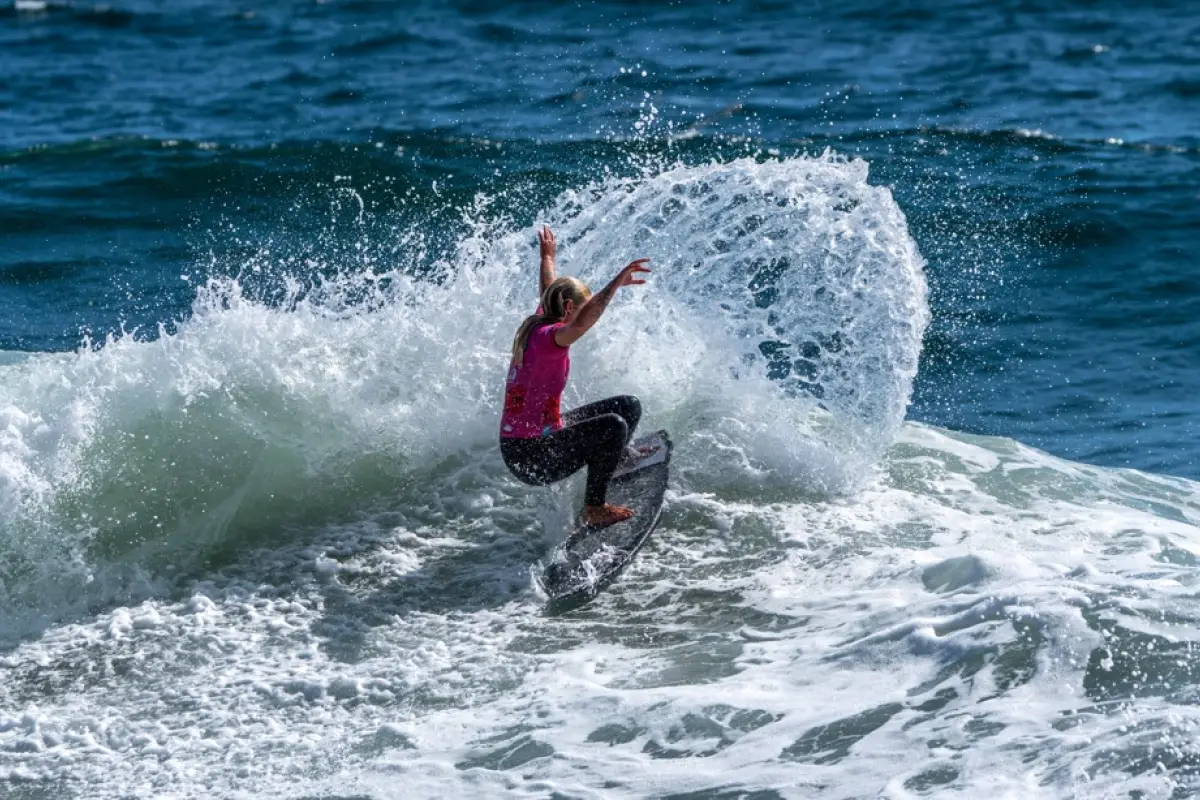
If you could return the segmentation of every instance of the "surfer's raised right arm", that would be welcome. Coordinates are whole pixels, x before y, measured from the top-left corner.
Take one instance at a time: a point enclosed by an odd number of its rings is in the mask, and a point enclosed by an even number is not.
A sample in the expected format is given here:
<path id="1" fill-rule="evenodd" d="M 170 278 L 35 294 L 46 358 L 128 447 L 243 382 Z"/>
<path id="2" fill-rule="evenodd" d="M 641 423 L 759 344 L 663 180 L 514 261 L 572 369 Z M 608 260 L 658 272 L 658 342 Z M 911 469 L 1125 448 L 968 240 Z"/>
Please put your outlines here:
<path id="1" fill-rule="evenodd" d="M 566 325 L 556 330 L 554 334 L 555 343 L 562 347 L 568 347 L 588 331 L 602 315 L 618 289 L 624 286 L 640 285 L 645 283 L 644 279 L 637 277 L 641 274 L 647 274 L 651 271 L 643 265 L 649 262 L 649 258 L 642 258 L 628 263 L 603 290 L 592 295 L 578 310 Z"/>
<path id="2" fill-rule="evenodd" d="M 556 278 L 556 240 L 548 226 L 544 226 L 538 235 L 540 255 L 540 273 L 539 298 L 544 295 L 547 288 Z"/>

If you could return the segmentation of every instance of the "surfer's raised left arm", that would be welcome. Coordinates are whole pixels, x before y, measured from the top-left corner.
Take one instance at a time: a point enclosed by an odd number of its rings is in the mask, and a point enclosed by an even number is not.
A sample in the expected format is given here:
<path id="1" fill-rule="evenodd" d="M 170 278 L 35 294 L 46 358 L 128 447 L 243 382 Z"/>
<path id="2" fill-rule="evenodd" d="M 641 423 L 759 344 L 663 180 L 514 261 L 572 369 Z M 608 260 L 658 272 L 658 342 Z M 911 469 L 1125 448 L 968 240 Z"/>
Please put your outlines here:
<path id="1" fill-rule="evenodd" d="M 651 273 L 645 264 L 649 262 L 649 258 L 641 258 L 627 264 L 605 288 L 589 297 L 568 319 L 567 324 L 555 331 L 553 340 L 561 347 L 568 347 L 586 333 L 600 318 L 618 289 L 625 286 L 633 286 L 645 284 L 645 279 L 641 275 Z"/>

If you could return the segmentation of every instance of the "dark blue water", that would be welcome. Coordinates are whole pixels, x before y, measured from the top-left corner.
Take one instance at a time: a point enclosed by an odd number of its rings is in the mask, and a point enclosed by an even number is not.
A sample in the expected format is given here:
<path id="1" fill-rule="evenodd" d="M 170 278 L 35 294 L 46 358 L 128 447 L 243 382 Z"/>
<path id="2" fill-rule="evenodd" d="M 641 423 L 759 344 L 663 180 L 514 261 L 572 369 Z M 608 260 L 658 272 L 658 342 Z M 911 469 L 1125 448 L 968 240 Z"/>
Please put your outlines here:
<path id="1" fill-rule="evenodd" d="M 690 4 L 280 2 L 241 7 L 209 2 L 21 3 L 0 12 L 0 350 L 62 351 L 122 329 L 151 339 L 188 316 L 196 284 L 207 275 L 240 270 L 242 258 L 271 240 L 291 256 L 290 276 L 313 280 L 306 257 L 349 270 L 402 261 L 419 273 L 462 223 L 455 211 L 480 192 L 498 197 L 495 211 L 529 223 L 558 192 L 658 157 L 686 162 L 835 151 L 868 159 L 875 182 L 891 186 L 927 263 L 933 313 L 910 417 L 961 430 L 1006 435 L 1074 459 L 1200 478 L 1199 409 L 1200 287 L 1200 13 L 1189 3 L 954 2 L 724 3 L 700 10 Z M 389 231 L 428 229 L 428 246 L 414 250 L 389 241 Z M 361 213 L 337 200 L 342 180 L 352 180 L 364 203 Z M 267 298 L 287 275 L 260 276 Z"/>

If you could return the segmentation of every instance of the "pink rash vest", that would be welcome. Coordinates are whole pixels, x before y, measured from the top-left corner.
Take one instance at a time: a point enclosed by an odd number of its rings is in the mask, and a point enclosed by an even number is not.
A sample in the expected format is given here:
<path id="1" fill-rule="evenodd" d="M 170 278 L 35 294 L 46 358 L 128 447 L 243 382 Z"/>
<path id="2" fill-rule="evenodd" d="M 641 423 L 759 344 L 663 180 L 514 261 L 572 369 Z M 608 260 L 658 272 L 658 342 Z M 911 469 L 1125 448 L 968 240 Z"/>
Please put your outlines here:
<path id="1" fill-rule="evenodd" d="M 500 438 L 537 438 L 561 428 L 560 399 L 568 378 L 570 368 L 569 347 L 561 347 L 554 341 L 554 335 L 565 323 L 556 323 L 537 327 L 530 333 L 521 366 L 511 363 L 507 378 L 504 407 L 501 422 Z"/>

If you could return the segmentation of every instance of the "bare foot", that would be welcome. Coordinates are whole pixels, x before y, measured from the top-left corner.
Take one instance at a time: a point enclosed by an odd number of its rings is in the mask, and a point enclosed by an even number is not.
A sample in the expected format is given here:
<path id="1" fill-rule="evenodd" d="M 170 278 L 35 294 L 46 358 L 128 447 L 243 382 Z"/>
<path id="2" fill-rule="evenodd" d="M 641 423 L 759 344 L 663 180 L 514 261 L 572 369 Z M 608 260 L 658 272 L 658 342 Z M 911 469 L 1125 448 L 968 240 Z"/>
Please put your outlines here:
<path id="1" fill-rule="evenodd" d="M 628 519 L 635 515 L 631 508 L 607 504 L 598 506 L 590 505 L 584 507 L 581 517 L 587 526 L 597 528 L 603 528 Z"/>
<path id="2" fill-rule="evenodd" d="M 622 470 L 631 467 L 645 458 L 657 452 L 659 448 L 657 445 L 638 445 L 640 446 L 627 445 L 618 464 L 617 470 Z"/>

